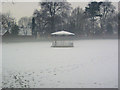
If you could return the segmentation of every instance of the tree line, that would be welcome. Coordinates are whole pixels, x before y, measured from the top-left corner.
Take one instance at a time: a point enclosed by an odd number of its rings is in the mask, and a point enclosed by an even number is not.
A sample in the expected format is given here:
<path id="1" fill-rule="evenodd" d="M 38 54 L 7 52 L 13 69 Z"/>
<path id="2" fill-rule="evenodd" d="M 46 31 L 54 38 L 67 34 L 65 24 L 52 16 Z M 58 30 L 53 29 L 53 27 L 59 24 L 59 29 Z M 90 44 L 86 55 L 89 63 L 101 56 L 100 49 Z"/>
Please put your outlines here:
<path id="1" fill-rule="evenodd" d="M 112 2 L 90 2 L 85 8 L 85 9 L 79 7 L 73 8 L 72 7 L 70 3 L 66 1 L 66 2 L 39 2 L 40 10 L 37 9 L 33 12 L 33 16 L 31 17 L 22 17 L 18 22 L 18 24 L 16 24 L 15 19 L 10 17 L 11 16 L 7 15 L 1 14 L 2 18 L 2 27 L 6 29 L 11 31 L 11 34 L 16 35 L 22 30 L 24 33 L 24 35 L 27 35 L 28 30 L 30 30 L 32 31 L 32 35 L 35 36 L 38 34 L 42 36 L 46 35 L 50 35 L 50 33 L 61 30 L 64 30 L 69 31 L 74 33 L 78 36 L 94 36 L 105 35 L 109 35 L 118 34 L 118 17 L 120 14 L 114 10 L 116 10 L 116 9 Z"/>

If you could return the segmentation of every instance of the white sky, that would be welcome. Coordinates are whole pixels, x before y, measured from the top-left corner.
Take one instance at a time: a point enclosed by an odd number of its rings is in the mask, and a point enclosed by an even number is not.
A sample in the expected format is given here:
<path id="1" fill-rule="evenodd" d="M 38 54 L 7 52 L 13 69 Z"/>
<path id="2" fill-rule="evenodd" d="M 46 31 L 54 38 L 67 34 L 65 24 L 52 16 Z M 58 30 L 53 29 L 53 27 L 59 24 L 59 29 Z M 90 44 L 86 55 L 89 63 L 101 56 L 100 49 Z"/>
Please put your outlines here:
<path id="1" fill-rule="evenodd" d="M 12 4 L 12 2 L 4 2 L 6 3 L 2 3 L 2 13 L 7 13 L 8 11 L 11 15 L 11 16 L 15 17 L 17 21 L 22 17 L 27 16 L 29 17 L 30 15 L 31 17 L 35 9 L 39 9 L 40 8 L 38 4 L 38 2 L 15 2 L 15 4 Z M 88 2 L 71 2 L 72 7 L 74 8 L 79 6 L 79 7 L 83 8 L 83 9 L 87 6 Z M 118 9 L 118 5 L 117 2 L 113 2 L 113 5 L 116 6 L 117 10 Z M 1 4 L 0 6 L 1 8 Z"/>

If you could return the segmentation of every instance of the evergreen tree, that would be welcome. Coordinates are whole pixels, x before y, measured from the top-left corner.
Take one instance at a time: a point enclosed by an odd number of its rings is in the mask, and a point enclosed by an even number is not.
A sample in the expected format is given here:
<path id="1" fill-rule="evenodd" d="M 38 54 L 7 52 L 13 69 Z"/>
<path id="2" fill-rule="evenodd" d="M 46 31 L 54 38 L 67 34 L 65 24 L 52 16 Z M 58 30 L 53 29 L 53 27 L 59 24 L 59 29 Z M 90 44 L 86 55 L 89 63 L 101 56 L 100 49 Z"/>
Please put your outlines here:
<path id="1" fill-rule="evenodd" d="M 14 24 L 11 29 L 11 35 L 16 36 L 17 36 L 19 32 L 19 28 L 18 25 Z"/>

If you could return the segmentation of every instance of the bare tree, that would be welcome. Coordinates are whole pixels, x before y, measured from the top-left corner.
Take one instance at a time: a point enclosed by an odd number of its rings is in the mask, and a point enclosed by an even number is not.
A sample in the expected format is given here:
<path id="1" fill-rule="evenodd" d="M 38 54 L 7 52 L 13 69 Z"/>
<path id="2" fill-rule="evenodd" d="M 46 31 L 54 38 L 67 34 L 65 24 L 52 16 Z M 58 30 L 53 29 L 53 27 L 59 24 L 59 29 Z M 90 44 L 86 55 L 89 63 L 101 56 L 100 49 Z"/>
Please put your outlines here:
<path id="1" fill-rule="evenodd" d="M 1 18 L 2 28 L 3 28 L 9 31 L 10 32 L 11 31 L 11 27 L 14 25 L 15 21 L 15 19 L 11 17 L 9 13 L 6 13 L 1 15 L 3 17 Z"/>
<path id="2" fill-rule="evenodd" d="M 106 33 L 107 31 L 107 29 L 108 19 L 113 17 L 113 14 L 115 14 L 115 6 L 113 6 L 111 2 L 103 2 L 100 6 L 100 15 L 101 13 L 100 21 L 101 29 L 102 33 Z M 109 25 L 110 25 L 110 24 L 109 23 Z"/>
<path id="3" fill-rule="evenodd" d="M 78 7 L 74 9 L 71 14 L 70 20 L 69 24 L 70 23 L 69 25 L 70 29 L 69 27 L 70 31 L 75 30 L 73 32 L 80 35 L 80 34 L 84 34 L 85 21 L 85 17 L 84 12 L 80 7 Z"/>
<path id="4" fill-rule="evenodd" d="M 57 30 L 56 27 L 56 26 L 61 25 L 62 28 L 63 23 L 65 23 L 68 16 L 69 14 L 70 16 L 70 12 L 71 8 L 69 3 L 67 2 L 42 2 L 40 3 L 41 9 L 40 11 L 35 11 L 37 17 L 37 21 L 38 19 L 40 23 L 38 24 L 42 24 L 38 26 L 42 26 L 42 29 L 45 28 L 46 24 L 47 25 L 46 29 L 48 33 L 53 32 Z M 42 19 L 42 23 L 41 21 Z M 43 29 L 42 31 L 44 31 Z"/>
<path id="5" fill-rule="evenodd" d="M 27 17 L 22 17 L 18 22 L 19 27 L 23 30 L 25 36 L 26 34 L 27 36 L 27 33 L 30 27 L 32 21 L 31 18 Z"/>

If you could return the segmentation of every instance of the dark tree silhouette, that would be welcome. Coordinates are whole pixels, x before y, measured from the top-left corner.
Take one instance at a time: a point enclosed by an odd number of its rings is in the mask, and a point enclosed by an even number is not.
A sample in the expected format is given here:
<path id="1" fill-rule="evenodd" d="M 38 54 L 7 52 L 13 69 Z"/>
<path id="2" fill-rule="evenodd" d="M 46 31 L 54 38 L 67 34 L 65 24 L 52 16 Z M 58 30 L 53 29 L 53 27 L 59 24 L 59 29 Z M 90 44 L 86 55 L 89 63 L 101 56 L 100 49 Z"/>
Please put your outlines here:
<path id="1" fill-rule="evenodd" d="M 14 24 L 11 29 L 11 33 L 13 36 L 17 36 L 19 32 L 19 28 L 18 25 Z"/>
<path id="2" fill-rule="evenodd" d="M 100 7 L 100 11 L 101 15 L 100 19 L 101 31 L 101 32 L 106 33 L 107 29 L 108 24 L 107 26 L 108 23 L 108 20 L 106 19 L 112 18 L 115 11 L 115 7 L 113 6 L 111 2 L 103 2 Z"/>
<path id="3" fill-rule="evenodd" d="M 38 12 L 40 13 L 36 13 L 37 15 L 35 16 L 39 17 L 39 20 L 42 16 L 43 18 L 41 19 L 44 21 L 44 25 L 48 24 L 47 25 L 48 29 L 46 32 L 50 33 L 56 31 L 57 30 L 56 27 L 60 25 L 61 25 L 61 28 L 64 23 L 65 23 L 68 16 L 69 14 L 70 16 L 70 12 L 71 8 L 69 3 L 67 2 L 42 2 L 40 3 L 41 9 L 42 10 Z M 45 15 L 46 17 L 45 19 L 44 17 Z"/>
<path id="4" fill-rule="evenodd" d="M 34 37 L 35 33 L 35 18 L 33 16 L 32 21 L 32 34 Z"/>
<path id="5" fill-rule="evenodd" d="M 96 17 L 100 17 L 101 16 L 100 13 L 100 4 L 101 6 L 102 2 L 91 2 L 91 3 L 87 5 L 89 6 L 85 8 L 85 13 L 88 18 L 90 18 L 90 19 L 92 23 L 92 27 L 93 25 L 91 32 L 91 33 L 95 34 L 96 33 L 95 28 L 95 21 L 97 20 Z"/>

